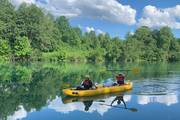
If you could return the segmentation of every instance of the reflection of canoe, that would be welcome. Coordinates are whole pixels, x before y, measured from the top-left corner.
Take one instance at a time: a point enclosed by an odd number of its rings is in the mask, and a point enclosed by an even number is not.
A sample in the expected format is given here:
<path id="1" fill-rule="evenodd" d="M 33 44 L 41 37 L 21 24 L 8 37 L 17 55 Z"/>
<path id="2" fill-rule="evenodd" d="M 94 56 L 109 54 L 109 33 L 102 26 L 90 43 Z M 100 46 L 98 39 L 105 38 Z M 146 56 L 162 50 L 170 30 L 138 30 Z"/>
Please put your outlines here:
<path id="1" fill-rule="evenodd" d="M 120 86 L 114 86 L 108 87 L 98 86 L 98 87 L 97 89 L 85 90 L 76 90 L 75 88 L 69 89 L 64 89 L 63 92 L 65 95 L 72 96 L 77 96 L 81 97 L 86 96 L 90 96 L 99 95 L 113 93 L 117 92 L 126 91 L 132 89 L 133 84 L 131 83 L 133 82 L 129 82 L 125 84 Z"/>
<path id="2" fill-rule="evenodd" d="M 119 92 L 114 93 L 106 94 L 93 96 L 85 97 L 77 97 L 67 96 L 63 98 L 62 97 L 62 102 L 65 104 L 75 102 L 91 101 L 95 101 L 104 99 L 115 96 L 123 95 L 123 93 Z"/>

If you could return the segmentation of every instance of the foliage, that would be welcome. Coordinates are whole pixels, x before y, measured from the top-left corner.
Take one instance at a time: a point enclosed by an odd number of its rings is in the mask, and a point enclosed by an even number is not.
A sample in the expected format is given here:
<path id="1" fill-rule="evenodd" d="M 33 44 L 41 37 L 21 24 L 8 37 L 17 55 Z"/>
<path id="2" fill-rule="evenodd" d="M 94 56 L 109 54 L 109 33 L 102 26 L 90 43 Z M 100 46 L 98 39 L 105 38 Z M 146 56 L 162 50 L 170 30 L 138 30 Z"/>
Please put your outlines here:
<path id="1" fill-rule="evenodd" d="M 24 3 L 15 9 L 11 3 L 7 0 L 0 0 L 0 41 L 0 45 L 1 53 L 1 59 L 8 60 L 32 60 L 59 61 L 74 61 L 76 62 L 81 61 L 85 62 L 87 61 L 100 62 L 104 61 L 111 62 L 124 62 L 147 61 L 179 61 L 180 44 L 180 40 L 177 38 L 175 38 L 170 28 L 165 26 L 159 29 L 151 29 L 145 26 L 140 27 L 132 34 L 128 32 L 124 40 L 117 37 L 112 38 L 108 33 L 102 34 L 98 34 L 94 31 L 87 32 L 83 32 L 80 28 L 71 26 L 68 19 L 64 16 L 54 17 L 50 14 L 45 12 L 40 8 L 33 4 L 27 5 Z"/>
<path id="2" fill-rule="evenodd" d="M 10 55 L 10 51 L 11 52 L 9 44 L 7 40 L 0 39 L 0 53 L 1 59 L 8 60 Z"/>
<path id="3" fill-rule="evenodd" d="M 30 57 L 31 53 L 31 46 L 27 37 L 18 37 L 15 41 L 13 50 L 14 52 L 14 54 L 17 59 L 19 58 L 22 59 L 20 58 L 24 59 L 22 58 L 28 59 Z"/>

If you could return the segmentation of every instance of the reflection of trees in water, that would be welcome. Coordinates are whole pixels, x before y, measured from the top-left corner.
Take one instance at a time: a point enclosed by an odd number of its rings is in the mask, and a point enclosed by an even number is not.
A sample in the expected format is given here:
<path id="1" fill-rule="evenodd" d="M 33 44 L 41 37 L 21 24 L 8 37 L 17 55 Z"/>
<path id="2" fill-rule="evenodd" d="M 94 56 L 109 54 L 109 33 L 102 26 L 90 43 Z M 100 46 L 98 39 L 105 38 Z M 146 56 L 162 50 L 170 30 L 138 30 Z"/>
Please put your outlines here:
<path id="1" fill-rule="evenodd" d="M 40 67 L 34 66 L 11 65 L 0 65 L 2 69 L 0 69 L 0 76 L 1 80 L 0 85 L 0 115 L 2 119 L 8 117 L 6 116 L 11 115 L 20 108 L 17 106 L 22 105 L 26 111 L 31 111 L 31 109 L 35 108 L 36 110 L 40 110 L 41 108 L 47 104 L 47 100 L 51 100 L 55 98 L 56 95 L 61 95 L 61 93 L 60 86 L 61 86 L 66 82 L 70 82 L 72 85 L 79 84 L 79 81 L 81 81 L 82 77 L 90 71 L 94 76 L 96 72 L 98 77 L 91 76 L 94 78 L 99 79 L 102 73 L 98 73 L 96 69 L 92 70 L 88 70 L 93 68 L 88 67 L 84 69 L 85 68 L 79 68 L 79 66 L 75 66 L 79 69 L 68 66 L 65 67 L 63 64 L 62 68 L 60 64 L 57 68 L 57 66 L 53 66 L 49 65 L 41 66 Z M 101 80 L 103 79 L 102 77 Z"/>
<path id="2" fill-rule="evenodd" d="M 0 114 L 1 118 L 5 118 L 9 115 L 13 114 L 17 110 L 19 105 L 23 105 L 24 109 L 28 111 L 34 108 L 37 110 L 39 110 L 47 104 L 47 100 L 51 100 L 55 98 L 56 95 L 61 95 L 61 87 L 65 83 L 69 82 L 73 86 L 79 85 L 82 80 L 86 74 L 89 74 L 94 82 L 100 83 L 102 80 L 106 80 L 107 78 L 112 77 L 112 73 L 108 71 L 100 65 L 90 65 L 86 64 L 86 65 L 80 64 L 82 65 L 76 64 L 75 65 L 69 64 L 34 64 L 26 65 L 14 64 L 16 65 L 8 64 L 0 64 L 0 101 Z M 170 70 L 177 69 L 177 67 L 167 67 L 166 63 L 158 66 L 156 64 L 151 66 L 147 67 L 147 65 L 139 65 L 142 72 L 138 75 L 129 74 L 129 78 L 134 79 L 135 76 L 137 80 L 138 78 L 145 77 L 150 78 L 156 76 L 157 74 L 166 76 L 167 72 L 161 73 L 161 71 L 166 71 Z M 114 68 L 129 68 L 135 66 L 130 64 L 126 66 L 113 65 Z"/>

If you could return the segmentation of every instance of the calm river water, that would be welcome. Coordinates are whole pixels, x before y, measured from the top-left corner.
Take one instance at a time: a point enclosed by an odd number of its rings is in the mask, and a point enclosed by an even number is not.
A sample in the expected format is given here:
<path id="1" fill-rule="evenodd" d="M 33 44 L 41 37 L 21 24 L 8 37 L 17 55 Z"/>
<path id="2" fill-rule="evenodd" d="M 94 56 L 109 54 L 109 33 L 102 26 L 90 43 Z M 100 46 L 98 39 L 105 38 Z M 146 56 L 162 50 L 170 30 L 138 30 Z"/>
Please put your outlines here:
<path id="1" fill-rule="evenodd" d="M 4 63 L 0 63 L 0 119 L 5 120 L 17 120 L 21 119 L 26 120 L 94 120 L 113 120 L 117 119 L 128 120 L 180 120 L 180 115 L 179 111 L 180 109 L 180 63 L 148 63 L 120 65 L 120 64 L 64 64 L 40 63 L 31 63 L 27 64 L 23 63 L 10 64 Z M 137 67 L 141 70 L 138 74 L 131 72 L 128 73 L 127 80 L 131 80 L 133 83 L 133 90 L 122 93 L 118 93 L 107 95 L 96 96 L 94 97 L 76 98 L 68 97 L 62 94 L 62 89 L 68 87 L 73 87 L 80 84 L 84 75 L 89 74 L 94 82 L 99 83 L 104 83 L 113 82 L 113 77 L 117 74 L 105 69 L 132 69 Z M 114 101 L 111 107 L 112 100 Z"/>

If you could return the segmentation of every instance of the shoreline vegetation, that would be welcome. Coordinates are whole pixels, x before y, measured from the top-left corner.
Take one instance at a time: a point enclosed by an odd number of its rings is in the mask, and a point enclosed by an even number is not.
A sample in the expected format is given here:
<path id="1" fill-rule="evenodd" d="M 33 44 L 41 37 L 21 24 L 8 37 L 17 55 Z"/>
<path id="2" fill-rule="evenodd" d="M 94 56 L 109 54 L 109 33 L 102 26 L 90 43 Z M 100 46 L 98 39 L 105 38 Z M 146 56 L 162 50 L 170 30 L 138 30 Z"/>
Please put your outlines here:
<path id="1" fill-rule="evenodd" d="M 168 27 L 163 27 L 159 29 L 151 29 L 145 26 L 137 28 L 133 34 L 129 32 L 123 40 L 118 37 L 111 38 L 108 33 L 98 34 L 93 31 L 89 32 L 83 32 L 80 28 L 76 27 L 72 27 L 66 17 L 62 16 L 55 18 L 55 17 L 34 5 L 29 5 L 23 4 L 16 8 L 7 0 L 0 0 L 0 60 L 5 61 L 62 61 L 85 62 L 107 62 L 127 62 L 150 61 L 166 61 L 171 62 L 180 60 L 180 38 L 175 38 L 170 28 Z"/>

